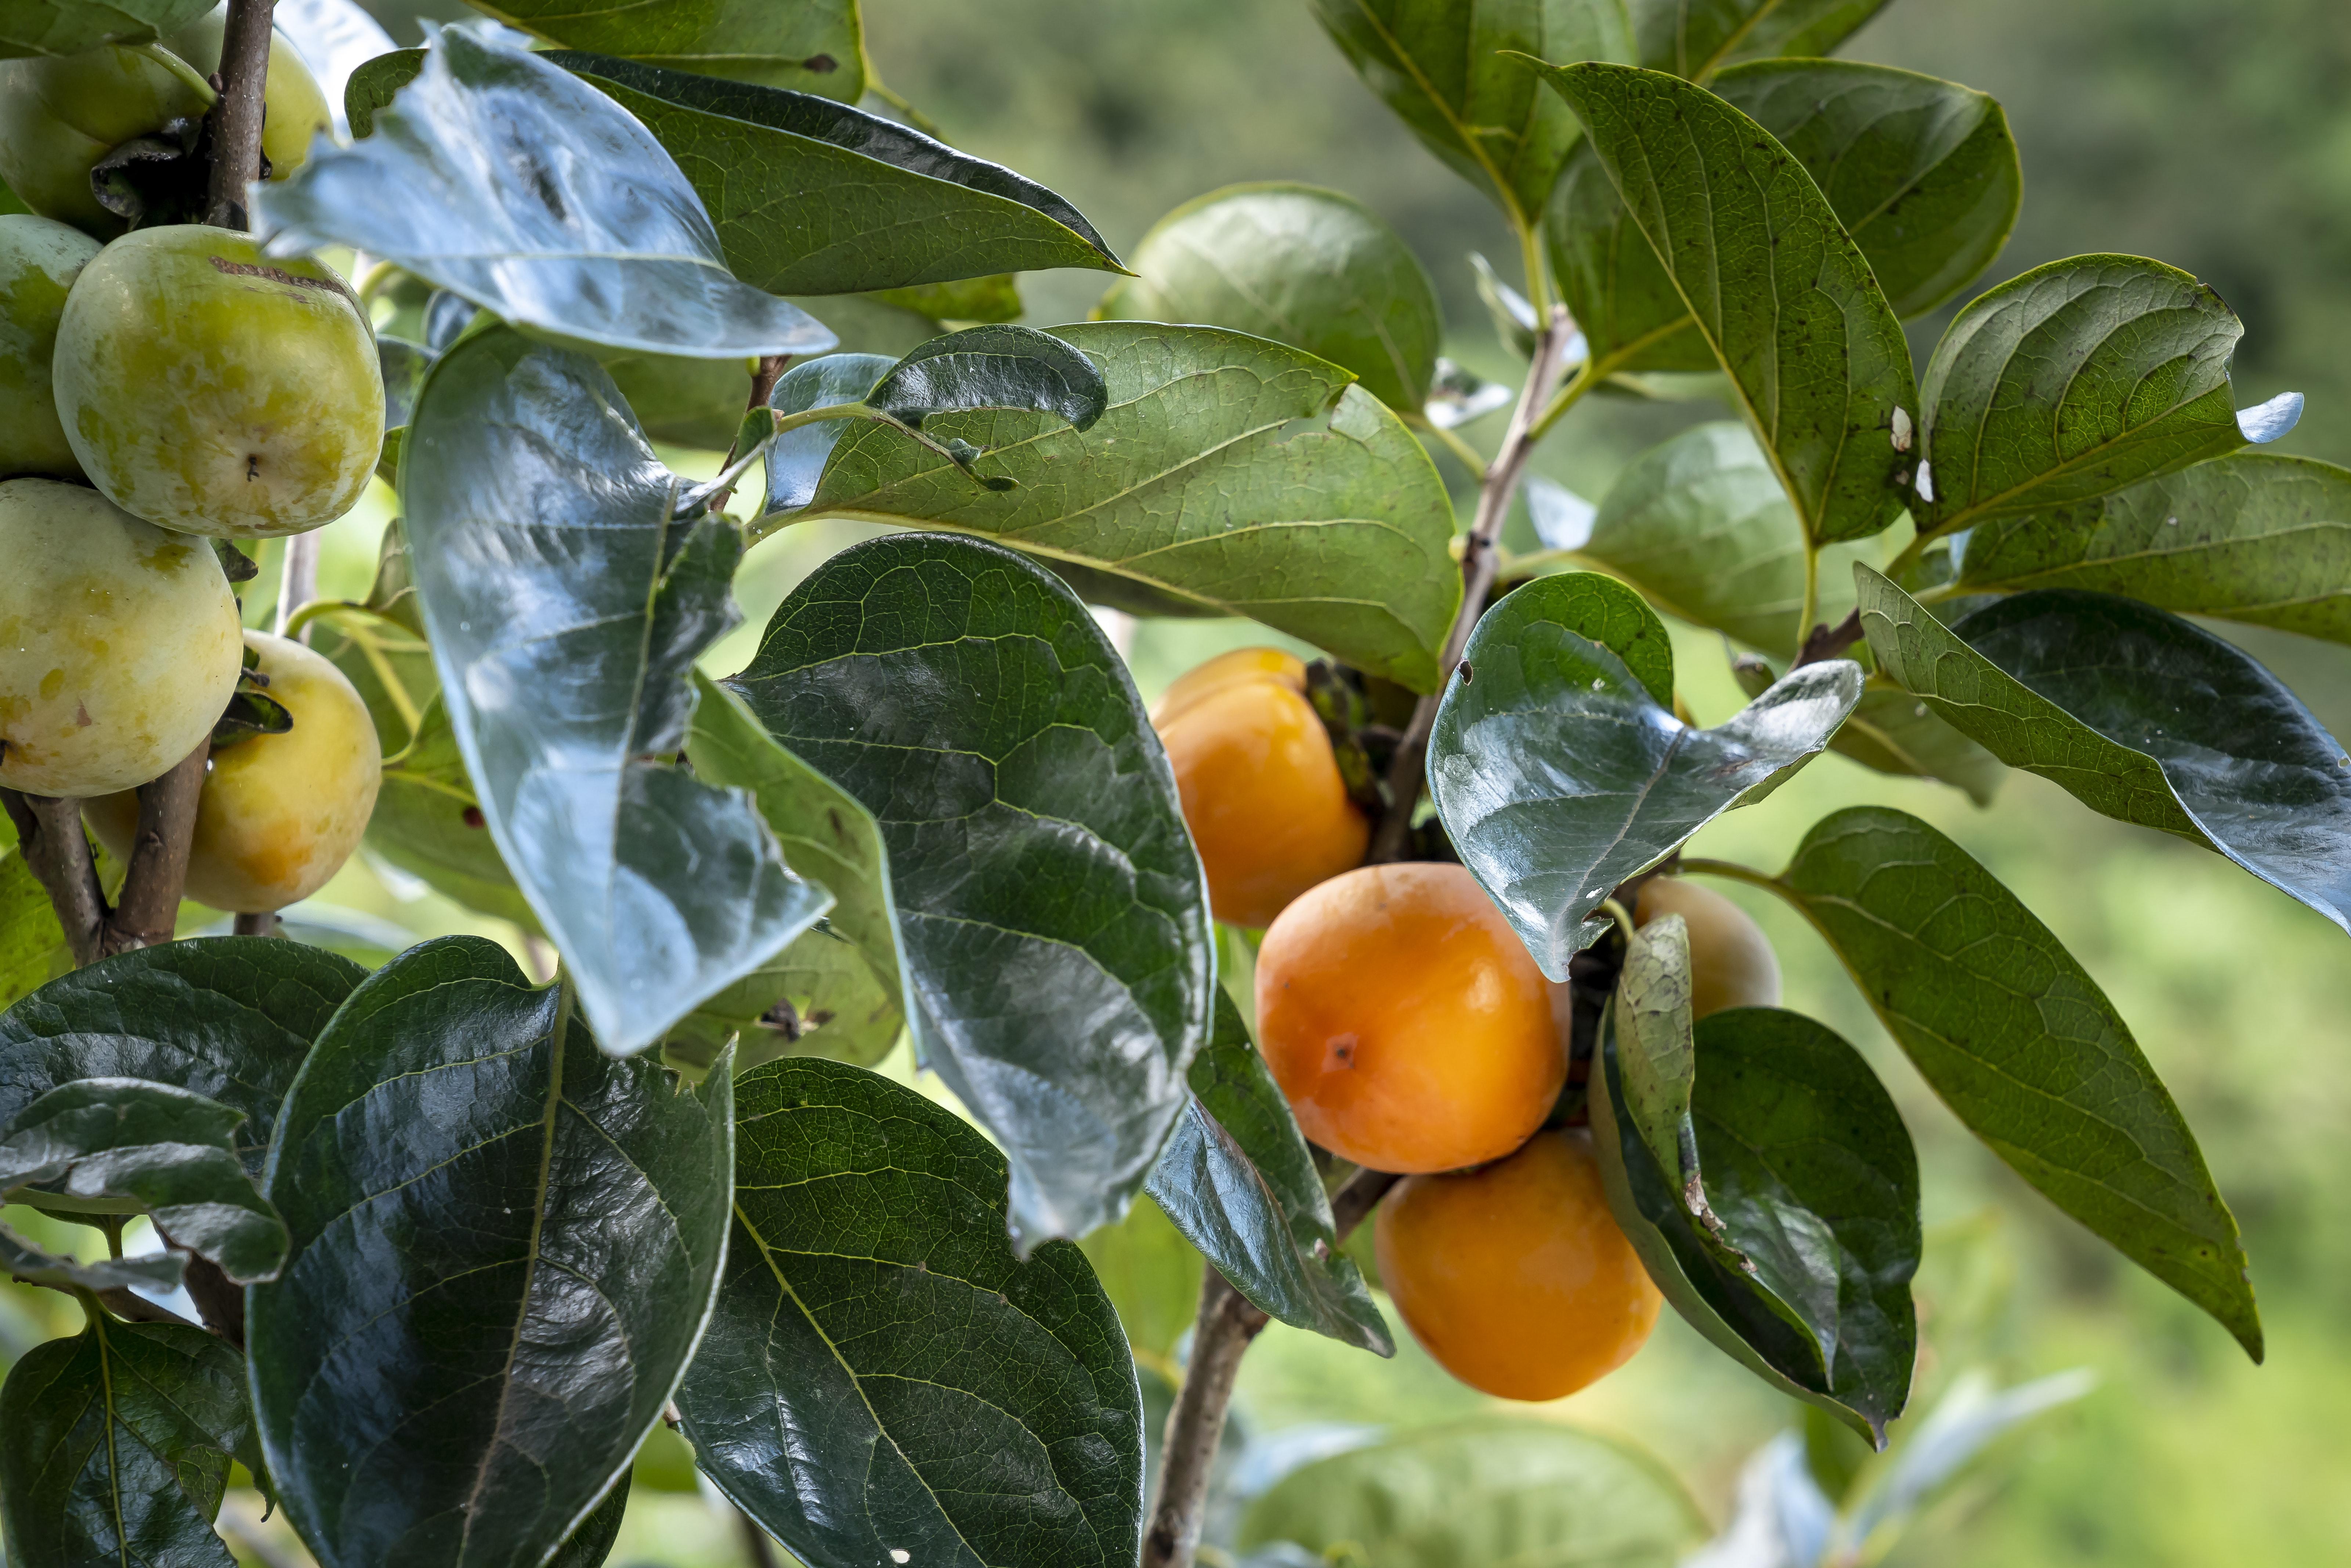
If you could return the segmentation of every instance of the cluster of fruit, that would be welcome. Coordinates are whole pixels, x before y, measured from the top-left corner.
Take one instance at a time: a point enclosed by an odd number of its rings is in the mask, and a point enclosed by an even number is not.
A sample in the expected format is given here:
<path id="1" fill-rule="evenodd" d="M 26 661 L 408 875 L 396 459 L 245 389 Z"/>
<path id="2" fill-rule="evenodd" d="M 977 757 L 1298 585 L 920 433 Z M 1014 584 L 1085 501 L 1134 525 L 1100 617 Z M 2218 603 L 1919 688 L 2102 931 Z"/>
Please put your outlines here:
<path id="1" fill-rule="evenodd" d="M 1374 1254 L 1381 1281 L 1422 1346 L 1459 1380 L 1493 1396 L 1534 1400 L 1562 1397 L 1624 1364 L 1648 1337 L 1662 1301 L 1610 1212 L 1588 1132 L 1557 1114 L 1572 1070 L 1569 988 L 1549 981 L 1468 870 L 1435 861 L 1363 866 L 1373 826 L 1348 790 L 1329 730 L 1308 697 L 1305 666 L 1279 650 L 1248 649 L 1212 660 L 1174 682 L 1153 714 L 1206 868 L 1213 912 L 1231 924 L 1264 927 L 1254 978 L 1259 1046 L 1305 1134 L 1322 1148 L 1365 1168 L 1406 1175 L 1378 1209 Z M 1636 924 L 1679 914 L 1688 927 L 1694 1014 L 1779 1002 L 1779 967 L 1761 932 L 1737 905 L 1704 888 L 1663 876 L 1643 883 L 1633 915 Z"/>
<path id="2" fill-rule="evenodd" d="M 374 470 L 383 437 L 384 393 L 369 315 L 340 277 L 318 260 L 267 257 L 246 234 L 193 223 L 156 223 L 161 187 L 124 196 L 121 172 L 147 147 L 160 164 L 194 154 L 221 44 L 218 13 L 162 45 L 0 63 L 0 176 L 33 213 L 0 215 L 0 787 L 84 801 L 87 823 L 113 854 L 128 857 L 138 825 L 137 790 L 213 739 L 186 879 L 189 895 L 225 911 L 270 911 L 316 892 L 354 850 L 373 807 L 382 758 L 365 705 L 340 670 L 299 643 L 248 630 L 214 541 L 287 536 L 321 527 L 351 509 Z M 319 88 L 282 35 L 273 42 L 264 147 L 273 175 L 287 174 L 329 117 Z"/>

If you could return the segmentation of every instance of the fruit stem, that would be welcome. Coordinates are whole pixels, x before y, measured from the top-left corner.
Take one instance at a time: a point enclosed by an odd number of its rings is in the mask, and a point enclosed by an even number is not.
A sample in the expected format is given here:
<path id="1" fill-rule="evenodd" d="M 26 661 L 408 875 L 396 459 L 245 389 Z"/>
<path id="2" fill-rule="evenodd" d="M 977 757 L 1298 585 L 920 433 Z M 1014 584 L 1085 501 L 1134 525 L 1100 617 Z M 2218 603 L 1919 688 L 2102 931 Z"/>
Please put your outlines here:
<path id="1" fill-rule="evenodd" d="M 218 101 L 219 95 L 206 79 L 183 59 L 157 42 L 131 47 L 131 52 L 141 55 L 160 66 L 200 96 L 202 102 L 207 110 Z"/>
<path id="2" fill-rule="evenodd" d="M 246 200 L 247 186 L 260 177 L 265 92 L 271 42 L 274 0 L 228 0 L 220 69 L 218 75 L 220 98 L 211 112 L 214 151 L 205 221 L 214 226 L 242 230 L 249 226 Z"/>
<path id="3" fill-rule="evenodd" d="M 87 837 L 82 829 L 78 800 L 24 794 L 13 789 L 0 790 L 0 798 L 16 831 L 20 855 L 47 893 L 76 967 L 87 965 L 99 956 L 109 913 Z"/>
<path id="4" fill-rule="evenodd" d="M 206 774 L 210 744 L 207 737 L 183 761 L 159 778 L 139 788 L 139 822 L 127 873 L 114 915 L 107 923 L 101 947 L 103 956 L 172 942 L 187 870 L 198 802 Z"/>
<path id="5" fill-rule="evenodd" d="M 1420 796 L 1426 751 L 1441 695 L 1451 679 L 1495 582 L 1499 561 L 1498 539 L 1534 446 L 1538 426 L 1563 375 L 1565 350 L 1576 334 L 1564 308 L 1554 306 L 1535 340 L 1525 385 L 1499 450 L 1486 474 L 1463 552 L 1464 597 L 1440 655 L 1436 691 L 1421 698 L 1394 755 L 1386 778 L 1390 803 L 1375 831 L 1365 863 L 1388 863 L 1403 858 L 1409 846 L 1411 821 Z"/>

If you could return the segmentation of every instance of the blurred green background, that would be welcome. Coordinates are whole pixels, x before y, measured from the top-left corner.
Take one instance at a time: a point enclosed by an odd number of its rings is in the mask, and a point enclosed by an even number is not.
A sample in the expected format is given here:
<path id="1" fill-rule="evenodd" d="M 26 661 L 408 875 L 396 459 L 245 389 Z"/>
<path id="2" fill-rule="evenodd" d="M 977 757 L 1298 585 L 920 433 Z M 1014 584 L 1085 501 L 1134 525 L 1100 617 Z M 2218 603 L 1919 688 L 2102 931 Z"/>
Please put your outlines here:
<path id="1" fill-rule="evenodd" d="M 2114 998 L 2184 1107 L 2243 1227 L 2269 1333 L 2269 1364 L 2250 1366 L 2219 1329 L 2072 1227 L 1970 1139 L 1903 1061 L 1822 945 L 1780 905 L 1735 887 L 1782 952 L 1790 1003 L 1835 1025 L 1876 1061 L 1916 1134 L 1927 1176 L 1929 1381 L 1962 1354 L 2007 1381 L 2078 1365 L 2101 1375 L 2090 1396 L 2008 1441 L 1896 1549 L 1897 1564 L 2304 1565 L 2351 1559 L 2351 949 L 2341 931 L 2201 850 L 2097 817 L 2041 780 L 2012 774 L 1989 812 L 1937 786 L 1887 779 L 1830 756 L 1769 800 L 1708 830 L 1695 852 L 1777 870 L 1808 823 L 1836 806 L 1874 800 L 1925 816 L 1984 860 L 2056 931 Z M 2351 463 L 2351 19 L 2341 0 L 1897 0 L 1845 53 L 1963 80 L 2003 100 L 2028 178 L 2022 222 L 1986 285 L 2058 256 L 2107 250 L 2158 256 L 2210 281 L 2247 323 L 2235 370 L 2241 404 L 2301 390 L 2309 411 L 2281 449 Z M 963 145 L 1047 183 L 1074 201 L 1123 249 L 1166 208 L 1238 180 L 1299 178 L 1351 191 L 1395 225 L 1434 275 L 1452 328 L 1449 353 L 1489 375 L 1516 379 L 1474 296 L 1466 253 L 1482 250 L 1510 273 L 1515 249 L 1483 200 L 1438 166 L 1362 87 L 1296 0 L 866 0 L 871 51 L 881 75 Z M 1745 1455 L 1794 1421 L 1791 1407 L 1667 1317 L 1640 1358 L 1595 1389 L 1533 1413 L 1629 1437 L 1677 1470 L 1719 1524 Z M 1409 1427 L 1494 1409 L 1406 1345 L 1390 1364 L 1275 1325 L 1246 1363 L 1238 1410 L 1256 1436 L 1334 1422 Z M 1551 442 L 1536 467 L 1594 498 L 1632 455 L 1719 408 L 1591 400 Z M 615 1564 L 745 1563 L 734 1522 L 691 1493 L 640 1487 Z M 748 622 L 707 661 L 730 674 L 789 584 L 856 530 L 812 524 L 761 548 L 740 585 Z M 2337 735 L 2351 735 L 2351 650 L 2228 628 L 2282 673 Z M 356 862 L 322 898 L 416 933 L 506 929 Z M 1147 623 L 1131 655 L 1146 696 L 1199 656 L 1267 636 L 1243 624 Z M 1741 704 L 1717 638 L 1678 634 L 1681 690 L 1701 722 L 1717 723 Z M 390 497 L 382 492 L 329 533 L 326 591 L 362 591 Z M 0 1353 L 72 1325 L 62 1299 L 0 1287 Z M 1025 281 L 1033 324 L 1082 318 L 1106 280 L 1068 272 Z M 419 15 L 457 16 L 452 5 L 371 5 L 404 45 Z M 1917 327 L 1922 361 L 1949 312 Z"/>

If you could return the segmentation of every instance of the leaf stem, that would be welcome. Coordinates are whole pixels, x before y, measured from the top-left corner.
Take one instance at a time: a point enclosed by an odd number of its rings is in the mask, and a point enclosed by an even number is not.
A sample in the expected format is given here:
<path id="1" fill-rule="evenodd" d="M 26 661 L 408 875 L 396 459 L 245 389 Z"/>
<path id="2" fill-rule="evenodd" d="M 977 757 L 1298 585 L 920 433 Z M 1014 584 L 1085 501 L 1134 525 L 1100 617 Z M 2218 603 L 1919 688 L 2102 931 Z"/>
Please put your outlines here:
<path id="1" fill-rule="evenodd" d="M 1486 461 L 1468 441 L 1453 430 L 1423 418 L 1406 422 L 1415 425 L 1447 449 L 1469 473 L 1473 478 L 1482 484 L 1487 477 L 1488 468 Z"/>
<path id="2" fill-rule="evenodd" d="M 219 74 L 220 96 L 211 111 L 214 152 L 205 221 L 214 226 L 243 230 L 250 226 L 246 203 L 248 185 L 260 177 L 265 92 L 271 46 L 274 0 L 228 0 Z"/>
<path id="3" fill-rule="evenodd" d="M 1818 615 L 1819 595 L 1819 549 L 1808 538 L 1804 543 L 1803 582 L 1795 644 L 1801 649 L 1811 636 Z"/>
<path id="4" fill-rule="evenodd" d="M 1558 392 L 1531 426 L 1528 438 L 1530 443 L 1540 441 L 1562 416 L 1613 371 L 1613 364 L 1617 356 L 1612 356 L 1610 361 L 1595 364 L 1588 359 L 1575 369 L 1574 374 Z M 1573 329 L 1572 323 L 1562 331 L 1571 337 Z"/>
<path id="5" fill-rule="evenodd" d="M 1512 225 L 1520 243 L 1526 282 L 1526 296 L 1532 306 L 1538 321 L 1544 321 L 1552 316 L 1551 289 L 1541 246 L 1538 221 L 1513 211 Z"/>
<path id="6" fill-rule="evenodd" d="M 869 65 L 865 90 L 902 115 L 912 127 L 925 135 L 944 143 L 947 141 L 940 127 L 904 98 L 887 87 Z"/>
<path id="7" fill-rule="evenodd" d="M 1421 699 L 1395 750 L 1386 778 L 1389 804 L 1374 834 L 1366 863 L 1385 863 L 1404 858 L 1408 844 L 1412 817 L 1420 797 L 1426 750 L 1441 694 L 1452 677 L 1495 582 L 1499 562 L 1498 539 L 1537 439 L 1538 409 L 1548 414 L 1563 370 L 1562 359 L 1573 328 L 1563 308 L 1554 306 L 1535 340 L 1526 383 L 1494 461 L 1488 467 L 1463 552 L 1464 598 L 1440 654 L 1436 690 Z"/>
<path id="8" fill-rule="evenodd" d="M 1683 856 L 1677 862 L 1678 873 L 1709 875 L 1740 882 L 1771 892 L 1784 898 L 1792 898 L 1792 889 L 1777 878 L 1736 862 L 1697 857 Z"/>

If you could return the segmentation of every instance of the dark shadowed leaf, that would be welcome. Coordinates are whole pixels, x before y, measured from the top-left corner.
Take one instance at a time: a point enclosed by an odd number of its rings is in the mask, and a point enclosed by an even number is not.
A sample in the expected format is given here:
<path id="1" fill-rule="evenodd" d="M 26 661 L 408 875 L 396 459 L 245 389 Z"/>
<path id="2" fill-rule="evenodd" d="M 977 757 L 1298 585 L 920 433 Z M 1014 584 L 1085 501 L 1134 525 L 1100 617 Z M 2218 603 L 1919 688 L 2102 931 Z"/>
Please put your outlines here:
<path id="1" fill-rule="evenodd" d="M 275 255 L 346 244 L 383 259 L 518 324 L 590 343 L 715 358 L 824 351 L 833 336 L 799 308 L 739 282 L 728 272 L 712 221 L 677 166 L 644 128 L 591 88 L 535 55 L 454 28 L 442 30 L 417 76 L 390 106 L 368 115 L 371 132 L 348 149 L 320 144 L 291 179 L 256 191 L 255 227 Z"/>
<path id="2" fill-rule="evenodd" d="M 1888 0 L 1630 0 L 1641 65 L 1702 82 L 1725 67 L 1776 56 L 1813 57 L 1828 55 L 1885 6 Z"/>
<path id="3" fill-rule="evenodd" d="M 252 1437 L 242 1358 L 225 1340 L 191 1326 L 128 1323 L 100 1314 L 79 1335 L 37 1345 L 16 1363 L 0 1394 L 0 1498 L 11 1562 L 35 1568 L 70 1564 L 152 1564 L 160 1568 L 234 1568 L 235 1560 L 212 1527 L 226 1486 L 231 1460 L 249 1454 Z"/>
<path id="4" fill-rule="evenodd" d="M 1097 308 L 1098 317 L 1220 326 L 1290 344 L 1357 373 L 1365 390 L 1399 413 L 1417 414 L 1429 397 L 1443 325 L 1434 287 L 1416 256 L 1389 226 L 1362 204 L 1340 193 L 1291 182 L 1229 186 L 1175 208 L 1139 242 L 1128 263 L 1138 277 L 1114 284 Z"/>
<path id="5" fill-rule="evenodd" d="M 1695 1034 L 1689 1134 L 1712 1223 L 1693 1214 L 1635 1129 L 1626 1035 L 1610 1030 L 1593 1076 L 1593 1134 L 1613 1208 L 1663 1292 L 1702 1334 L 1778 1387 L 1830 1412 L 1882 1444 L 1886 1424 L 1906 1407 L 1917 1350 L 1916 1313 L 1908 1286 L 1921 1256 L 1917 1155 L 1894 1103 L 1859 1053 L 1830 1030 L 1798 1014 L 1770 1009 L 1734 1009 L 1699 1019 Z"/>
<path id="6" fill-rule="evenodd" d="M 496 329 L 461 342 L 436 364 L 419 406 L 404 465 L 405 527 L 445 710 L 490 834 L 545 930 L 576 971 L 584 1009 L 608 1051 L 642 1051 L 700 1002 L 780 949 L 825 911 L 827 895 L 793 876 L 749 800 L 706 785 L 664 760 L 683 745 L 693 702 L 692 660 L 739 617 L 728 591 L 741 538 L 727 520 L 700 511 L 672 517 L 681 482 L 662 466 L 621 407 L 610 379 L 586 357 Z"/>
<path id="7" fill-rule="evenodd" d="M 1860 576 L 1864 625 L 1882 669 L 2007 764 L 2044 775 L 2102 813 L 2207 843 L 2249 871 L 2351 931 L 2351 757 L 2283 684 L 2243 651 L 2176 616 L 2134 600 L 2068 589 L 2035 590 L 1980 609 L 1947 629 L 1890 581 L 1869 572 Z"/>
<path id="8" fill-rule="evenodd" d="M 475 7 L 563 48 L 587 50 L 681 71 L 814 94 L 852 104 L 864 95 L 867 78 L 862 30 L 857 0 L 798 0 L 781 5 L 751 0 L 679 5 L 648 5 L 623 0 L 598 0 L 584 6 L 573 0 L 497 0 Z"/>
<path id="9" fill-rule="evenodd" d="M 198 937 L 111 956 L 49 983 L 0 1015 L 0 1126 L 5 1126 L 52 1088 L 86 1078 L 128 1078 L 176 1086 L 243 1113 L 234 1144 L 248 1174 L 257 1175 L 281 1103 L 311 1043 L 366 971 L 349 960 L 298 943 L 267 937 Z"/>
<path id="10" fill-rule="evenodd" d="M 256 1190 L 238 1158 L 234 1135 L 244 1113 L 183 1089 L 131 1078 L 95 1078 L 58 1085 L 23 1108 L 0 1132 L 0 1194 L 16 1188 L 11 1199 L 65 1214 L 147 1214 L 169 1240 L 214 1262 L 229 1279 L 241 1284 L 275 1277 L 287 1254 L 286 1228 Z"/>
<path id="11" fill-rule="evenodd" d="M 2075 505 L 2243 445 L 2228 369 L 2242 326 L 2216 292 L 2184 272 L 2147 258 L 2095 254 L 2045 264 L 1979 296 L 1959 313 L 1936 350 L 1922 379 L 1921 522 L 1930 531 L 1950 531 L 1989 519 Z"/>
<path id="12" fill-rule="evenodd" d="M 979 473 L 1016 480 L 1015 488 L 991 493 L 958 466 L 890 427 L 872 424 L 820 425 L 831 440 L 812 495 L 785 516 L 837 515 L 981 534 L 1059 563 L 1115 575 L 1226 614 L 1247 615 L 1310 642 L 1356 666 L 1420 688 L 1434 686 L 1437 652 L 1460 598 L 1460 573 L 1448 550 L 1454 518 L 1441 481 L 1423 447 L 1392 413 L 1332 365 L 1292 349 L 1217 329 L 1105 321 L 1057 329 L 1052 335 L 1085 353 L 1103 372 L 1111 406 L 1089 431 L 1031 412 L 991 411 L 934 417 L 925 431 L 984 449 Z M 799 497 L 816 442 L 789 453 L 780 487 L 771 473 L 771 501 Z M 1328 418 L 1328 429 L 1291 427 Z"/>
<path id="13" fill-rule="evenodd" d="M 597 55 L 559 53 L 547 57 L 606 94 L 634 116 L 673 156 L 708 209 L 729 267 L 746 281 L 778 293 L 823 295 L 887 289 L 1052 267 L 1119 270 L 1117 259 L 1088 220 L 1062 197 L 1008 169 L 971 156 L 897 123 L 821 98 L 656 68 Z"/>
<path id="14" fill-rule="evenodd" d="M 912 426 L 920 427 L 931 414 L 976 410 L 1029 410 L 1060 418 L 1080 432 L 1091 429 L 1105 411 L 1109 395 L 1100 372 L 1084 354 L 1048 333 L 1014 325 L 998 324 L 976 327 L 934 339 L 906 354 L 872 386 L 864 401 Z"/>
<path id="15" fill-rule="evenodd" d="M 1903 507 L 1899 486 L 1910 468 L 1907 436 L 1917 402 L 1907 340 L 1866 258 L 1800 162 L 1750 118 L 1704 89 L 1662 73 L 1589 62 L 1542 73 L 1586 122 L 1595 157 L 1667 271 L 1698 331 L 1728 375 L 1738 403 L 1781 476 L 1808 538 L 1816 544 L 1872 535 L 1888 525 Z"/>
<path id="16" fill-rule="evenodd" d="M 1338 1251 L 1334 1219 L 1310 1148 L 1233 1003 L 1218 989 L 1215 1032 L 1188 1070 L 1191 1096 L 1146 1187 L 1171 1221 L 1252 1304 L 1281 1321 L 1384 1355 L 1394 1354 L 1393 1340 L 1354 1261 Z"/>
<path id="17" fill-rule="evenodd" d="M 381 336 L 377 341 L 385 394 L 385 423 L 388 429 L 406 425 L 413 412 L 417 394 L 434 353 L 423 345 L 391 336 Z"/>
<path id="18" fill-rule="evenodd" d="M 211 11 L 217 0 L 11 0 L 0 9 L 0 59 L 78 54 L 106 44 L 131 46 L 154 42 L 160 36 L 176 31 Z"/>
<path id="19" fill-rule="evenodd" d="M 1857 806 L 1829 815 L 1809 831 L 1780 884 L 1837 952 L 1879 1017 L 1932 1086 L 1971 1131 L 2057 1206 L 2220 1321 L 2258 1361 L 2262 1337 L 2235 1221 L 2215 1188 L 2186 1122 L 2112 1006 L 2085 970 L 2017 898 L 1948 838 L 1917 819 L 1889 809 Z"/>
<path id="20" fill-rule="evenodd" d="M 1964 591 L 2070 588 L 2124 594 L 2181 614 L 2211 615 L 2351 643 L 2351 471 L 2307 458 L 2241 452 L 2149 480 L 2084 505 L 1980 524 L 1967 535 L 1958 586 Z"/>
<path id="21" fill-rule="evenodd" d="M 1560 65 L 1582 59 L 1632 60 L 1635 47 L 1623 0 L 1500 0 L 1495 4 L 1462 5 L 1457 0 L 1313 0 L 1319 20 L 1361 76 L 1436 157 L 1496 200 L 1515 222 L 1531 229 L 1581 131 L 1573 115 L 1545 95 L 1523 60 L 1505 57 L 1511 50 Z"/>
<path id="22" fill-rule="evenodd" d="M 882 827 L 917 1044 L 1011 1159 L 1013 1218 L 1023 1245 L 1085 1232 L 1116 1216 L 1142 1184 L 1185 1100 L 1184 1070 L 1208 1032 L 1212 965 L 1202 873 L 1179 812 L 1174 780 L 1123 664 L 1084 607 L 1054 578 L 1011 551 L 953 536 L 895 534 L 834 555 L 780 605 L 750 666 L 729 684 L 778 741 L 863 804 Z"/>
<path id="23" fill-rule="evenodd" d="M 1586 920 L 1625 879 L 1656 863 L 1715 816 L 1762 795 L 1820 751 L 1859 697 L 1863 674 L 1850 661 L 1830 660 L 1795 669 L 1725 725 L 1705 731 L 1680 723 L 1669 707 L 1671 662 L 1662 626 L 1632 590 L 1592 572 L 1540 579 L 1514 591 L 1484 615 L 1439 708 L 1428 758 L 1429 789 L 1451 841 L 1548 976 L 1565 981 L 1569 959 L 1604 928 Z M 1662 665 L 1663 681 L 1643 675 L 1652 664 Z"/>
<path id="24" fill-rule="evenodd" d="M 1118 1318 L 1075 1245 L 1049 1242 L 1021 1262 L 1007 1241 L 1006 1162 L 975 1130 L 916 1092 L 871 1073 L 829 1061 L 778 1061 L 740 1078 L 735 1226 L 717 1310 L 677 1401 L 702 1468 L 727 1495 L 811 1568 L 862 1568 L 889 1563 L 1030 1563 L 1108 1568 L 1134 1562 L 1143 1493 L 1141 1400 Z"/>
<path id="25" fill-rule="evenodd" d="M 692 1354 L 716 1288 L 733 1167 L 731 1075 L 717 1070 L 697 1094 L 645 1060 L 619 1061 L 600 1052 L 558 988 L 533 989 L 501 948 L 478 938 L 453 936 L 414 949 L 362 984 L 322 1036 L 288 1099 L 267 1185 L 293 1235 L 293 1252 L 279 1281 L 249 1290 L 247 1336 L 263 1450 L 288 1512 L 324 1568 L 413 1562 L 465 1565 L 541 1562 L 588 1515 L 660 1416 Z"/>
<path id="26" fill-rule="evenodd" d="M 1669 1568 L 1707 1532 L 1702 1515 L 1669 1469 L 1631 1444 L 1556 1422 L 1489 1418 L 1399 1435 L 1295 1469 L 1249 1507 L 1240 1524 L 1238 1544 L 1243 1552 L 1278 1542 L 1298 1542 L 1314 1561 L 1348 1561 L 1385 1568 Z"/>

